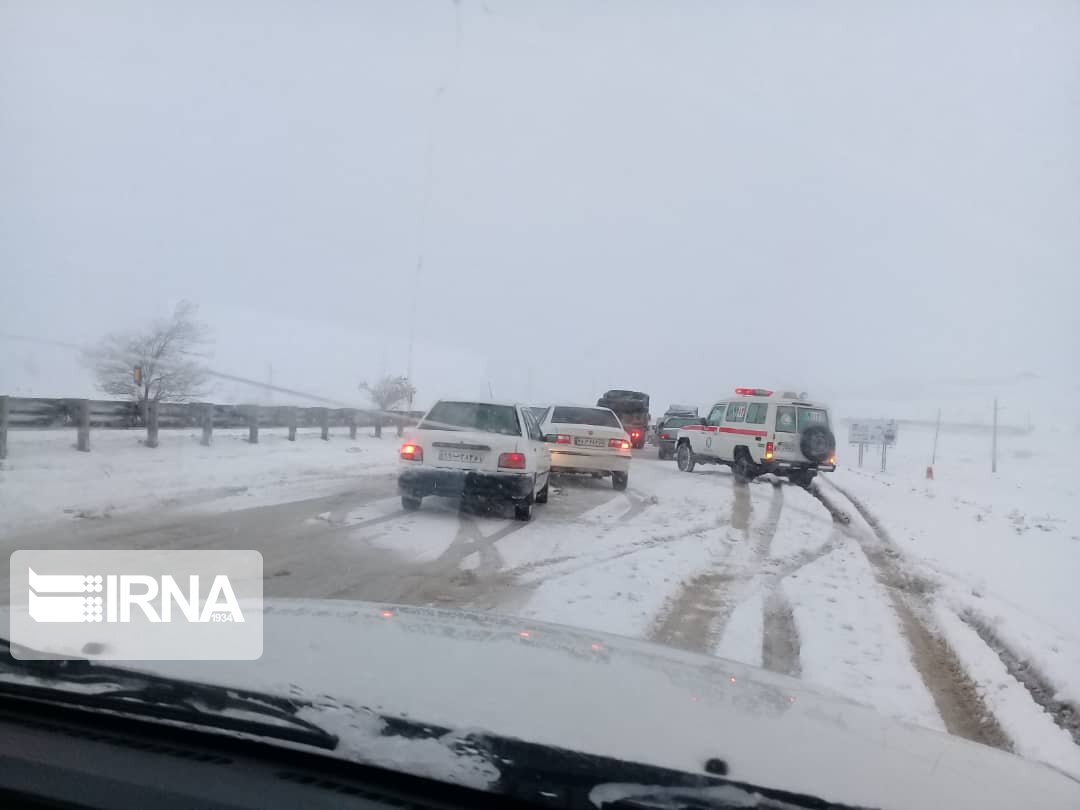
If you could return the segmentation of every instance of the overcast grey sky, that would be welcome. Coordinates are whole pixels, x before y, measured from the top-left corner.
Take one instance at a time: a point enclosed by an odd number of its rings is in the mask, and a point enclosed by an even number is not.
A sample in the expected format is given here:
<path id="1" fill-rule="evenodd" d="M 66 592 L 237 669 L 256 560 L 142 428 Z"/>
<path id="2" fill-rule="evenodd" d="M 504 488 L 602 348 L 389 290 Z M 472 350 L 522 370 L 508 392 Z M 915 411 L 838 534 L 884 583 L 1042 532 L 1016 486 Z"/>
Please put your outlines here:
<path id="1" fill-rule="evenodd" d="M 331 396 L 354 396 L 358 380 L 405 369 L 411 312 L 416 308 L 416 379 L 424 402 L 445 392 L 531 398 L 588 400 L 609 387 L 638 387 L 666 401 L 708 402 L 738 384 L 791 385 L 828 394 L 865 382 L 1017 373 L 1077 375 L 1080 220 L 1080 4 L 1073 2 L 718 2 L 386 0 L 379 2 L 5 2 L 0 5 L 0 271 L 4 301 L 0 330 L 83 342 L 166 313 L 180 297 L 198 302 L 217 335 L 216 368 L 262 379 L 273 362 L 275 383 Z M 55 389 L 72 371 L 52 354 L 0 341 L 0 387 Z M 413 271 L 422 248 L 426 266 L 417 286 Z"/>

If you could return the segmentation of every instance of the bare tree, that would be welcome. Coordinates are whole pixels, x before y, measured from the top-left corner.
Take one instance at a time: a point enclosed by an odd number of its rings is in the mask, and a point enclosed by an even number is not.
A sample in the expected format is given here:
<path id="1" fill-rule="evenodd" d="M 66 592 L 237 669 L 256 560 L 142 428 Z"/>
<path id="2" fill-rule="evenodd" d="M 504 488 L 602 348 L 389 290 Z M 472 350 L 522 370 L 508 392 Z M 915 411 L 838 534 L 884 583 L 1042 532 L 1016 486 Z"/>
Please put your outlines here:
<path id="1" fill-rule="evenodd" d="M 87 351 L 86 359 L 93 367 L 99 389 L 109 395 L 130 399 L 139 404 L 144 421 L 147 402 L 186 402 L 206 396 L 208 388 L 208 376 L 201 362 L 206 356 L 211 342 L 209 328 L 197 319 L 197 305 L 185 300 L 177 304 L 171 317 L 151 322 L 143 332 L 107 335 L 93 348 Z"/>
<path id="2" fill-rule="evenodd" d="M 376 418 L 376 437 L 381 437 L 382 423 L 385 412 L 406 401 L 411 401 L 415 395 L 416 390 L 407 377 L 387 375 L 372 384 L 366 382 L 360 383 L 360 389 L 366 392 L 373 403 L 380 413 Z"/>

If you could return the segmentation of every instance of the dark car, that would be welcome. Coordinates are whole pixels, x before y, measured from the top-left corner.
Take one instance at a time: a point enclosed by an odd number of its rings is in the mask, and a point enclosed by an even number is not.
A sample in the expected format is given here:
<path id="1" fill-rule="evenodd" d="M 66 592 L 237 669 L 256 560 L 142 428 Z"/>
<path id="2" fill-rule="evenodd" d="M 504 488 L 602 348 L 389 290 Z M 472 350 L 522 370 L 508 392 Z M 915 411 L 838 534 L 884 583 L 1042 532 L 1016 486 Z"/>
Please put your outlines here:
<path id="1" fill-rule="evenodd" d="M 658 421 L 656 429 L 656 442 L 658 449 L 658 458 L 662 460 L 671 460 L 674 456 L 678 429 L 686 425 L 695 424 L 703 424 L 704 420 L 700 417 L 689 415 L 675 415 L 673 416 L 665 416 Z"/>

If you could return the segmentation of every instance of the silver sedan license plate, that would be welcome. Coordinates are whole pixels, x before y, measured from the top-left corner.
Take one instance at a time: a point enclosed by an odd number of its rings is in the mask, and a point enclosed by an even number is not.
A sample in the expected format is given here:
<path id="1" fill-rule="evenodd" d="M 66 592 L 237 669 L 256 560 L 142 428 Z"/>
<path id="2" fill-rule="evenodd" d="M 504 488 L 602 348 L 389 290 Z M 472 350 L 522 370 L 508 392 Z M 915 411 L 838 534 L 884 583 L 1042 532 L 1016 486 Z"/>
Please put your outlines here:
<path id="1" fill-rule="evenodd" d="M 440 450 L 437 458 L 441 461 L 446 461 L 462 463 L 472 463 L 477 464 L 483 462 L 483 455 L 474 452 L 449 450 Z"/>
<path id="2" fill-rule="evenodd" d="M 607 443 L 606 439 L 581 437 L 575 437 L 575 444 L 579 446 L 592 447 L 605 447 Z"/>

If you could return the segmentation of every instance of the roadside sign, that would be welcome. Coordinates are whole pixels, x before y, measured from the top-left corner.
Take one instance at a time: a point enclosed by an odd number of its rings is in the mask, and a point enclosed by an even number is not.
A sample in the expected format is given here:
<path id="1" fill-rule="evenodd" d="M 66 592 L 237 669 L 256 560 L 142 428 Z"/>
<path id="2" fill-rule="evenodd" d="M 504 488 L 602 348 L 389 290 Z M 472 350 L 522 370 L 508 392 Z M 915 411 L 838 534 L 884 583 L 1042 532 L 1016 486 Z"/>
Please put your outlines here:
<path id="1" fill-rule="evenodd" d="M 896 420 L 870 419 L 851 421 L 849 425 L 849 444 L 865 444 L 894 446 L 898 435 L 898 426 Z"/>

